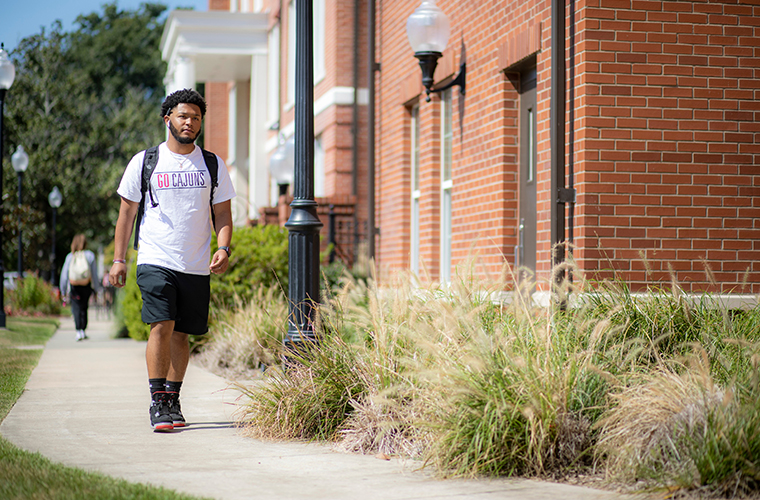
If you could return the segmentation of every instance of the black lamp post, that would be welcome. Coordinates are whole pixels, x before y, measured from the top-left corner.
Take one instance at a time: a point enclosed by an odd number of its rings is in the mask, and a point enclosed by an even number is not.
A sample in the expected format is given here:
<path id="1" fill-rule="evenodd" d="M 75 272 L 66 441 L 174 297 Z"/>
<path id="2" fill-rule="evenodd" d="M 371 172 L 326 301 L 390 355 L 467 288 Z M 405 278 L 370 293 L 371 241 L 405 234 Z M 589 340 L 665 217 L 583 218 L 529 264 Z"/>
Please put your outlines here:
<path id="1" fill-rule="evenodd" d="M 3 212 L 2 201 L 1 199 L 3 190 L 2 181 L 2 161 L 4 149 L 3 148 L 3 109 L 6 92 L 11 86 L 15 78 L 15 68 L 4 48 L 3 44 L 0 44 L 0 278 L 3 282 L 0 286 L 0 328 L 6 328 L 6 317 L 4 308 L 4 274 L 2 245 L 3 239 L 3 229 L 2 224 Z"/>
<path id="2" fill-rule="evenodd" d="M 23 146 L 19 145 L 16 151 L 12 156 L 12 165 L 18 176 L 18 262 L 18 279 L 23 278 L 23 256 L 22 233 L 22 219 L 21 215 L 22 201 L 22 184 L 23 174 L 26 170 L 30 159 L 24 150 Z"/>
<path id="3" fill-rule="evenodd" d="M 440 88 L 432 89 L 434 81 L 434 74 L 438 61 L 446 47 L 450 32 L 450 25 L 447 17 L 436 4 L 434 0 L 423 0 L 420 6 L 408 17 L 406 30 L 409 42 L 419 63 L 422 73 L 422 82 L 426 90 L 426 102 L 430 102 L 430 94 L 443 91 L 456 85 L 460 86 L 460 93 L 464 95 L 466 86 L 466 64 L 463 57 L 460 67 L 460 72 L 450 83 Z"/>
<path id="4" fill-rule="evenodd" d="M 54 288 L 57 284 L 56 253 L 56 221 L 57 209 L 61 206 L 62 200 L 62 195 L 58 187 L 56 185 L 48 195 L 48 200 L 52 210 L 52 250 L 50 255 L 51 265 L 51 283 Z"/>
<path id="5" fill-rule="evenodd" d="M 316 305 L 319 301 L 319 237 L 322 224 L 317 215 L 317 204 L 314 199 L 314 105 L 313 92 L 314 88 L 313 65 L 313 6 L 310 0 L 298 0 L 296 4 L 296 72 L 294 194 L 290 216 L 285 226 L 289 231 L 289 327 L 284 343 L 286 350 L 298 352 L 307 347 L 304 343 L 316 341 L 313 324 Z"/>

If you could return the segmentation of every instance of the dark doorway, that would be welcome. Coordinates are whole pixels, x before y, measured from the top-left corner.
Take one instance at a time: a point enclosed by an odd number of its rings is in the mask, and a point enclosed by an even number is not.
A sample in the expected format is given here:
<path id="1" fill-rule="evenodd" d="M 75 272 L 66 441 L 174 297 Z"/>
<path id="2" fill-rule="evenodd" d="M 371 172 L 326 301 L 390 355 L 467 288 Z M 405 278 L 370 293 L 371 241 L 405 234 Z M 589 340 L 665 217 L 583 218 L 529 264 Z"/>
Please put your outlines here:
<path id="1" fill-rule="evenodd" d="M 532 66 L 520 72 L 520 99 L 519 124 L 520 146 L 519 197 L 519 224 L 517 265 L 535 274 L 536 268 L 536 239 L 537 219 L 536 196 L 537 135 L 536 84 L 536 67 Z"/>

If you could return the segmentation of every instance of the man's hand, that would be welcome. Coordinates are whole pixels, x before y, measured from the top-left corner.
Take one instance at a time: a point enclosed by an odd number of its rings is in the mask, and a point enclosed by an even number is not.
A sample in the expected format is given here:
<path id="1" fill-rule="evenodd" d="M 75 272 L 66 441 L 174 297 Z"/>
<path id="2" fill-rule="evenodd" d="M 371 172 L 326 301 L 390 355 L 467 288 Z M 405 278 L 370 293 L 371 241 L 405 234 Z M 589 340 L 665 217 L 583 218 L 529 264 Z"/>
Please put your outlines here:
<path id="1" fill-rule="evenodd" d="M 126 277 L 127 271 L 126 264 L 122 263 L 114 263 L 111 268 L 109 272 L 109 277 L 110 283 L 114 286 L 118 288 L 123 288 L 126 283 Z"/>
<path id="2" fill-rule="evenodd" d="M 227 269 L 229 264 L 229 260 L 227 252 L 223 249 L 218 249 L 213 255 L 211 263 L 209 267 L 210 271 L 215 274 L 220 274 L 224 273 Z"/>

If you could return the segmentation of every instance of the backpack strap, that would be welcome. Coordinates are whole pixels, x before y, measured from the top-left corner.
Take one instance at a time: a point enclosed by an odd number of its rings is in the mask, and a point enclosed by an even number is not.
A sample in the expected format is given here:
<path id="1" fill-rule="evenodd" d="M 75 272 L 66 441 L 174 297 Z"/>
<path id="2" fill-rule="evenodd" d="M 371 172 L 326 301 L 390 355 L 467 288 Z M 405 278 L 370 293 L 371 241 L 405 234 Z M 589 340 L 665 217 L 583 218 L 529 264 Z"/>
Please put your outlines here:
<path id="1" fill-rule="evenodd" d="M 215 215 L 213 205 L 215 190 L 218 185 L 218 162 L 216 154 L 201 148 L 206 166 L 210 174 L 211 180 L 210 205 L 213 229 L 216 230 L 215 223 Z"/>
<path id="2" fill-rule="evenodd" d="M 141 222 L 145 210 L 146 194 L 149 190 L 151 176 L 156 167 L 158 160 L 158 146 L 153 146 L 145 151 L 142 168 L 141 185 L 141 198 L 135 222 L 134 241 L 134 249 L 137 250 L 139 242 L 139 234 Z M 150 194 L 151 201 L 155 207 L 156 205 L 151 192 Z"/>

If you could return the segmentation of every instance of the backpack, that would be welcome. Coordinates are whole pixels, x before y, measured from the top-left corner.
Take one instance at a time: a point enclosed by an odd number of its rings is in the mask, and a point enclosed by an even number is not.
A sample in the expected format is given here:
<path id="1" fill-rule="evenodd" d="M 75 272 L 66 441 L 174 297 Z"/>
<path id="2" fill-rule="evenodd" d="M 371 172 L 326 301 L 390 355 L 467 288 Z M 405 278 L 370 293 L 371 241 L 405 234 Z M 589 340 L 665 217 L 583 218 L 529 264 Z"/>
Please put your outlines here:
<path id="1" fill-rule="evenodd" d="M 84 286 L 88 285 L 91 279 L 91 274 L 90 265 L 87 259 L 84 251 L 78 251 L 73 254 L 70 264 L 69 262 L 68 276 L 71 286 Z"/>
<path id="2" fill-rule="evenodd" d="M 158 205 L 153 199 L 153 196 L 149 189 L 150 178 L 158 162 L 158 146 L 153 146 L 145 151 L 143 162 L 141 186 L 141 198 L 135 222 L 134 241 L 134 249 L 138 250 L 140 223 L 145 211 L 146 193 L 147 191 L 151 199 L 152 208 Z M 215 189 L 218 185 L 218 162 L 215 154 L 202 148 L 201 149 L 205 163 L 211 178 L 211 184 L 210 203 L 212 222 L 215 227 L 215 216 L 213 208 L 213 200 Z"/>

